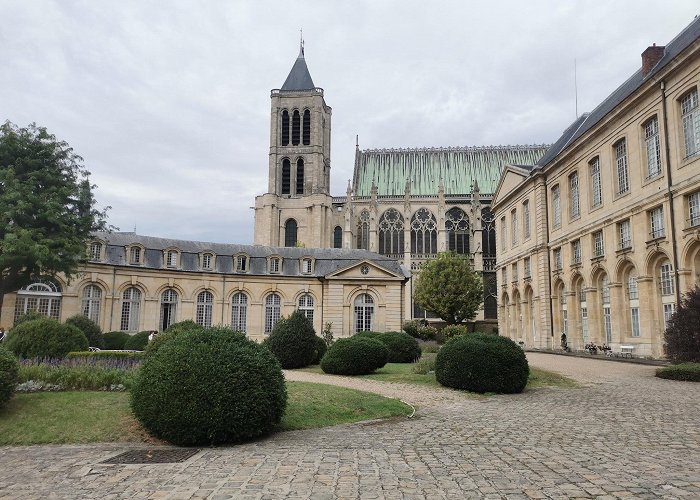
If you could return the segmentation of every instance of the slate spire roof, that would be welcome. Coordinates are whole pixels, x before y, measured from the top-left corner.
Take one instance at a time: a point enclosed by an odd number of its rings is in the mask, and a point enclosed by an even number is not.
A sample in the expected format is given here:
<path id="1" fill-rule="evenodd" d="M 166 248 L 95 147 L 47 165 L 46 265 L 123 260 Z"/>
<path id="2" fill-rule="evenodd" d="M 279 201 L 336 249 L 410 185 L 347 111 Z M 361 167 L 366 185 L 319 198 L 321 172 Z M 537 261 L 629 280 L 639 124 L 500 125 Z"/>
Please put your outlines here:
<path id="1" fill-rule="evenodd" d="M 290 72 L 281 89 L 282 90 L 290 91 L 311 90 L 315 88 L 314 84 L 305 61 L 303 40 L 300 44 L 300 52 Z"/>

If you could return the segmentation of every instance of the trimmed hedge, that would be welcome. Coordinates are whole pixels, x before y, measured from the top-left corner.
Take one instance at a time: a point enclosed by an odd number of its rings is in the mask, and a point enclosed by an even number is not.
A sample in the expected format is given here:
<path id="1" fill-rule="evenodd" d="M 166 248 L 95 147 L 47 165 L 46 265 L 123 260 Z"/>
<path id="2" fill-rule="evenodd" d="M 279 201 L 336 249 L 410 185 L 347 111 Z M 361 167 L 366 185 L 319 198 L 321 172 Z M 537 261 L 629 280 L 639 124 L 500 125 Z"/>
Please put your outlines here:
<path id="1" fill-rule="evenodd" d="M 9 401 L 13 394 L 18 380 L 19 368 L 19 364 L 15 356 L 4 347 L 0 346 L 0 409 Z"/>
<path id="2" fill-rule="evenodd" d="M 44 319 L 48 317 L 47 315 L 41 313 L 36 310 L 31 310 L 20 316 L 14 321 L 14 327 L 15 327 L 24 322 L 29 321 L 40 319 Z"/>
<path id="3" fill-rule="evenodd" d="M 321 369 L 326 373 L 342 375 L 359 375 L 368 374 L 385 365 L 388 359 L 389 351 L 383 343 L 367 336 L 356 336 L 348 338 L 340 339 L 330 346 L 321 361 Z"/>
<path id="4" fill-rule="evenodd" d="M 315 331 L 312 324 L 301 311 L 295 311 L 287 318 L 282 318 L 277 322 L 265 343 L 270 350 L 277 358 L 284 369 L 307 367 L 313 363 L 317 348 Z"/>
<path id="5" fill-rule="evenodd" d="M 124 349 L 125 344 L 131 337 L 129 334 L 121 331 L 111 331 L 113 332 L 108 332 L 103 335 L 104 343 L 104 348 L 110 350 L 120 350 Z"/>
<path id="6" fill-rule="evenodd" d="M 315 339 L 315 345 L 314 358 L 312 364 L 316 365 L 320 363 L 321 360 L 327 351 L 327 345 L 324 339 L 320 337 L 316 336 Z"/>
<path id="7" fill-rule="evenodd" d="M 45 317 L 43 318 L 24 322 L 14 327 L 10 332 L 6 342 L 6 347 L 18 357 L 27 359 L 38 358 L 62 358 L 72 351 L 84 351 L 88 349 L 88 341 L 84 334 L 75 326 L 61 323 L 53 319 Z"/>
<path id="8" fill-rule="evenodd" d="M 469 333 L 468 326 L 459 324 L 461 325 L 449 325 L 444 327 L 441 331 L 442 336 L 446 339 L 449 339 L 458 336 L 462 335 L 466 335 Z"/>
<path id="9" fill-rule="evenodd" d="M 96 323 L 84 315 L 79 314 L 68 318 L 65 322 L 66 324 L 70 324 L 80 329 L 86 337 L 90 347 L 95 347 L 103 349 L 105 344 L 101 329 Z"/>
<path id="10" fill-rule="evenodd" d="M 286 406 L 287 396 L 284 378 L 278 361 L 268 349 L 245 338 L 243 334 L 224 327 L 215 327 L 201 331 L 187 331 L 173 337 L 145 357 L 131 392 L 131 406 L 135 416 L 153 435 L 179 445 L 188 446 L 238 442 L 268 433 L 280 422 Z"/>
<path id="11" fill-rule="evenodd" d="M 124 345 L 124 349 L 130 350 L 143 351 L 146 347 L 148 343 L 148 338 L 151 332 L 152 331 L 142 331 L 130 336 L 127 340 Z"/>
<path id="12" fill-rule="evenodd" d="M 84 358 L 107 359 L 141 359 L 145 353 L 138 351 L 102 350 L 100 351 L 78 351 L 70 352 L 66 355 L 66 359 Z"/>
<path id="13" fill-rule="evenodd" d="M 434 340 L 437 335 L 437 330 L 435 327 L 428 325 L 424 325 L 421 321 L 415 320 L 409 320 L 404 322 L 403 331 L 415 338 L 423 340 Z"/>
<path id="14" fill-rule="evenodd" d="M 437 354 L 435 370 L 437 382 L 445 386 L 480 393 L 490 392 L 499 393 L 519 393 L 525 388 L 529 374 L 529 367 L 524 351 L 514 342 L 508 338 L 484 334 L 472 334 L 465 336 L 458 336 L 448 341 Z"/>
<path id="15" fill-rule="evenodd" d="M 680 364 L 674 365 L 656 369 L 656 376 L 660 378 L 682 381 L 700 382 L 700 363 L 684 363 Z"/>
<path id="16" fill-rule="evenodd" d="M 416 339 L 404 332 L 372 332 L 366 331 L 355 334 L 355 337 L 365 337 L 372 338 L 381 342 L 386 346 L 389 352 L 387 362 L 392 363 L 412 363 L 421 357 L 421 351 Z"/>

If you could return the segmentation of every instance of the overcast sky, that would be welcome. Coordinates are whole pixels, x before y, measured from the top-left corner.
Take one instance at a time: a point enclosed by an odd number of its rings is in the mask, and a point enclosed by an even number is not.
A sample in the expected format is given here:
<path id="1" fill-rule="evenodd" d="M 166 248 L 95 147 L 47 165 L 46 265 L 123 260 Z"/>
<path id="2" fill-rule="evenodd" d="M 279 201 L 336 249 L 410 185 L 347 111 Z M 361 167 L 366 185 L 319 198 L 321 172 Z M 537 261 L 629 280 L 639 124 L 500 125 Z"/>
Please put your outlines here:
<path id="1" fill-rule="evenodd" d="M 700 9 L 697 1 L 533 1 L 451 2 L 356 0 L 351 2 L 313 1 L 82 1 L 0 0 L 0 119 L 24 126 L 34 121 L 70 144 L 86 161 L 100 206 L 110 205 L 109 222 L 123 230 L 147 235 L 217 242 L 253 243 L 253 198 L 267 190 L 270 105 L 270 90 L 282 85 L 299 51 L 299 30 L 303 28 L 307 64 L 315 84 L 325 90 L 326 103 L 332 107 L 332 195 L 343 195 L 353 168 L 356 133 L 362 148 L 461 146 L 552 143 L 575 117 L 574 62 L 576 58 L 579 113 L 590 110 L 641 66 L 640 52 L 653 43 L 664 45 L 689 24 Z"/>

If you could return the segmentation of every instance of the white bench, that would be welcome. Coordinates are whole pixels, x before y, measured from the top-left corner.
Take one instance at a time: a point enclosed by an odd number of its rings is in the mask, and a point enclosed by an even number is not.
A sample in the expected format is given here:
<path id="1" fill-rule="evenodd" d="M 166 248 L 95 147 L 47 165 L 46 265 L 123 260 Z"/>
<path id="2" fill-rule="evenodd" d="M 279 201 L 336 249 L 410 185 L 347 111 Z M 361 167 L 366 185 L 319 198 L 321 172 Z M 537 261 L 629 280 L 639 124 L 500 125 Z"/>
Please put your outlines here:
<path id="1" fill-rule="evenodd" d="M 620 354 L 619 352 L 620 357 L 623 357 L 632 358 L 635 347 L 634 345 L 620 345 Z"/>

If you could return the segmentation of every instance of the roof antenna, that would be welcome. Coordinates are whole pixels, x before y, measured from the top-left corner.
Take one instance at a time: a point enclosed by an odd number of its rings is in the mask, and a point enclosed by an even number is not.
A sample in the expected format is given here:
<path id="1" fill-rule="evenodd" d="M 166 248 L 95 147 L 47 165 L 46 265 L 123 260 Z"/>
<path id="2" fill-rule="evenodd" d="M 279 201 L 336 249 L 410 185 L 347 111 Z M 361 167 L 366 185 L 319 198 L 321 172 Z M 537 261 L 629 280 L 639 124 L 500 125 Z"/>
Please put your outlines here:
<path id="1" fill-rule="evenodd" d="M 575 109 L 576 119 L 578 119 L 578 104 L 577 83 L 577 68 L 576 59 L 574 59 L 574 74 L 575 94 Z"/>

